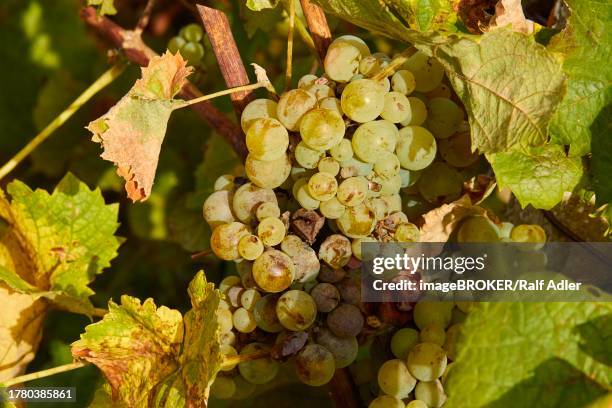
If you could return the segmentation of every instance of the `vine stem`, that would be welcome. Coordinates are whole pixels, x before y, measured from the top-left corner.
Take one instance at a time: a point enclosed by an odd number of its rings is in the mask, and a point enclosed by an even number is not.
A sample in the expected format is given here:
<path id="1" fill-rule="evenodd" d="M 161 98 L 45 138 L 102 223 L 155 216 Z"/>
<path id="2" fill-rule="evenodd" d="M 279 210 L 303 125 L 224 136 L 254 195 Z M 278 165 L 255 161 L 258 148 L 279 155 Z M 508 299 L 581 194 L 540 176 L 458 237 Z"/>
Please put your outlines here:
<path id="1" fill-rule="evenodd" d="M 398 68 L 406 62 L 410 56 L 414 54 L 415 48 L 413 47 L 409 47 L 391 61 L 385 68 L 371 78 L 376 81 L 380 81 L 387 77 L 391 74 L 395 72 Z"/>
<path id="2" fill-rule="evenodd" d="M 97 317 L 104 317 L 108 312 L 108 310 L 103 308 L 94 308 L 92 314 L 92 316 Z"/>
<path id="3" fill-rule="evenodd" d="M 30 154 L 34 150 L 49 137 L 89 100 L 101 90 L 114 81 L 125 69 L 126 63 L 118 63 L 109 69 L 104 73 L 82 93 L 62 112 L 12 158 L 0 168 L 0 180 L 8 174 Z"/>
<path id="4" fill-rule="evenodd" d="M 254 352 L 254 353 L 230 356 L 224 358 L 221 364 L 221 368 L 227 368 L 235 366 L 237 364 L 249 361 L 257 360 L 257 359 L 269 357 L 270 352 L 265 350 Z"/>
<path id="5" fill-rule="evenodd" d="M 215 98 L 220 96 L 227 95 L 239 92 L 243 92 L 250 91 L 260 88 L 268 86 L 268 83 L 258 82 L 258 83 L 241 86 L 236 87 L 227 89 L 210 94 L 204 95 L 200 97 L 194 98 L 187 101 L 178 108 L 188 107 L 192 105 L 198 103 Z"/>
<path id="6" fill-rule="evenodd" d="M 289 0 L 289 27 L 287 45 L 287 49 L 285 83 L 285 90 L 287 91 L 291 89 L 292 77 L 292 70 L 293 48 L 294 35 L 295 21 L 295 0 Z"/>
<path id="7" fill-rule="evenodd" d="M 134 30 L 138 35 L 141 35 L 144 30 L 148 25 L 153 9 L 155 6 L 156 0 L 148 0 Z"/>
<path id="8" fill-rule="evenodd" d="M 325 14 L 322 8 L 310 0 L 300 0 L 300 1 L 305 18 L 319 57 L 321 61 L 323 61 L 327 52 L 327 50 L 332 40 L 331 30 L 330 29 L 326 19 Z"/>
<path id="9" fill-rule="evenodd" d="M 80 361 L 63 365 L 40 371 L 19 376 L 2 382 L 2 385 L 7 388 L 15 385 L 34 380 L 73 370 L 89 365 L 91 363 L 85 362 Z"/>

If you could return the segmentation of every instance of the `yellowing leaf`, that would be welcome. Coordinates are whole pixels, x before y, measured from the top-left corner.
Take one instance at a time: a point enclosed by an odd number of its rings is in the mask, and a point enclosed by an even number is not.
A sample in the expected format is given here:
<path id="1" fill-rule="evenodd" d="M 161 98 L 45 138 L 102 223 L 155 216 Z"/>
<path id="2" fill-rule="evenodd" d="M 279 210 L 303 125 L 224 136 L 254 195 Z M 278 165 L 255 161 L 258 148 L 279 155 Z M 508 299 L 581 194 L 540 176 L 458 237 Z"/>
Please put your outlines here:
<path id="1" fill-rule="evenodd" d="M 448 204 L 443 205 L 430 211 L 423 215 L 425 222 L 421 229 L 420 241 L 425 242 L 446 242 L 454 230 L 463 219 L 469 216 L 476 215 L 486 215 L 486 210 L 480 207 L 473 205 L 469 195 L 465 195 L 458 200 Z"/>
<path id="2" fill-rule="evenodd" d="M 98 11 L 98 15 L 113 15 L 117 13 L 117 11 L 114 5 L 114 0 L 87 0 L 87 4 L 91 6 L 96 6 Z"/>
<path id="3" fill-rule="evenodd" d="M 72 352 L 75 357 L 92 362 L 102 371 L 109 384 L 112 402 L 132 407 L 177 407 L 181 406 L 206 407 L 209 388 L 220 368 L 222 356 L 219 351 L 219 326 L 216 319 L 216 312 L 220 298 L 220 292 L 214 289 L 214 285 L 207 283 L 203 272 L 199 272 L 189 286 L 192 308 L 183 318 L 179 312 L 162 306 L 158 308 L 151 298 L 142 303 L 137 299 L 123 295 L 120 306 L 109 301 L 109 311 L 100 322 L 87 326 L 85 333 L 72 346 Z M 100 404 L 107 399 L 103 389 L 97 397 Z"/>
<path id="4" fill-rule="evenodd" d="M 165 136 L 168 120 L 173 110 L 184 106 L 184 101 L 173 99 L 185 83 L 187 76 L 192 72 L 178 52 L 175 56 L 167 51 L 164 55 L 152 58 L 148 67 L 142 68 L 142 76 L 124 97 L 104 115 L 89 124 L 87 128 L 93 133 L 92 140 L 101 144 L 104 150 L 101 157 L 106 160 L 114 162 L 117 167 L 118 174 L 126 180 L 126 189 L 129 197 L 134 201 L 144 201 L 150 195 L 157 167 L 161 146 Z"/>

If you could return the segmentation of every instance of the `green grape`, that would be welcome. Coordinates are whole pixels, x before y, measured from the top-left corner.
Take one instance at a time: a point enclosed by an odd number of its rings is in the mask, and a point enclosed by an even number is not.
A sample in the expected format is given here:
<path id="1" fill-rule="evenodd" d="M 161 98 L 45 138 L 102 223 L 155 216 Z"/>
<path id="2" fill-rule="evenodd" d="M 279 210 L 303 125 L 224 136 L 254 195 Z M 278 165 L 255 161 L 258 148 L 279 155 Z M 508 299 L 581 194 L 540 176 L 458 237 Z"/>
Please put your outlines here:
<path id="1" fill-rule="evenodd" d="M 221 334 L 222 333 L 226 333 L 231 331 L 233 327 L 232 318 L 232 312 L 228 309 L 217 309 L 217 320 L 219 324 Z"/>
<path id="2" fill-rule="evenodd" d="M 457 242 L 496 242 L 500 241 L 498 228 L 484 216 L 473 216 L 466 219 L 462 222 L 457 234 Z"/>
<path id="3" fill-rule="evenodd" d="M 353 156 L 353 151 L 351 141 L 347 139 L 342 139 L 339 143 L 331 148 L 330 151 L 331 156 L 336 160 L 341 163 L 351 159 Z"/>
<path id="4" fill-rule="evenodd" d="M 219 290 L 222 294 L 226 294 L 226 293 L 231 287 L 240 285 L 241 281 L 240 277 L 235 275 L 229 275 L 222 280 L 219 285 Z"/>
<path id="5" fill-rule="evenodd" d="M 304 244 L 296 253 L 292 258 L 295 266 L 295 279 L 297 282 L 304 283 L 313 281 L 319 273 L 320 267 L 320 263 L 316 253 L 312 248 Z"/>
<path id="6" fill-rule="evenodd" d="M 334 176 L 328 173 L 320 172 L 314 174 L 309 180 L 307 185 L 310 195 L 317 200 L 321 201 L 325 201 L 330 199 L 334 197 L 338 189 L 338 184 Z"/>
<path id="7" fill-rule="evenodd" d="M 420 194 L 428 201 L 434 203 L 448 203 L 458 199 L 461 194 L 463 186 L 462 180 L 460 175 L 456 170 L 445 163 L 436 162 L 424 169 L 417 184 Z"/>
<path id="8" fill-rule="evenodd" d="M 244 288 L 240 285 L 241 286 L 236 286 L 229 288 L 226 292 L 226 300 L 229 301 L 230 305 L 234 308 L 236 308 L 240 306 L 240 297 L 243 292 L 244 292 Z"/>
<path id="9" fill-rule="evenodd" d="M 388 152 L 384 152 L 381 156 L 378 161 L 375 162 L 374 167 L 374 171 L 380 176 L 386 178 L 390 178 L 395 176 L 399 174 L 400 170 L 400 163 L 398 158 L 395 154 Z"/>
<path id="10" fill-rule="evenodd" d="M 337 219 L 341 217 L 344 213 L 347 207 L 340 203 L 336 197 L 334 197 L 329 200 L 322 201 L 319 206 L 319 210 L 323 216 L 329 219 Z"/>
<path id="11" fill-rule="evenodd" d="M 308 186 L 308 181 L 303 178 L 297 181 L 296 181 L 293 187 L 294 196 L 302 208 L 309 210 L 314 210 L 319 207 L 320 201 L 315 198 L 310 194 Z"/>
<path id="12" fill-rule="evenodd" d="M 403 328 L 394 333 L 391 339 L 390 346 L 392 352 L 394 356 L 400 359 L 404 359 L 407 358 L 409 352 L 419 341 L 419 335 L 418 331 L 411 328 Z"/>
<path id="13" fill-rule="evenodd" d="M 323 327 L 318 332 L 316 336 L 316 342 L 331 352 L 334 358 L 335 366 L 338 369 L 346 367 L 353 363 L 357 357 L 358 351 L 358 342 L 356 337 L 350 337 L 342 338 L 335 335 L 327 328 Z M 333 285 L 324 283 L 318 285 L 330 285 L 333 289 Z"/>
<path id="14" fill-rule="evenodd" d="M 238 355 L 238 353 L 235 348 L 231 346 L 228 344 L 221 344 L 219 347 L 219 351 L 223 356 L 223 358 L 233 357 Z M 223 366 L 220 371 L 231 371 L 235 368 L 237 364 L 227 366 Z"/>
<path id="15" fill-rule="evenodd" d="M 364 162 L 356 158 L 352 158 L 348 160 L 341 163 L 341 167 L 340 176 L 343 178 L 347 178 L 357 176 L 369 176 L 373 170 L 374 164 L 370 163 Z"/>
<path id="16" fill-rule="evenodd" d="M 201 26 L 197 24 L 193 23 L 187 25 L 181 29 L 179 35 L 188 41 L 194 42 L 198 42 L 202 40 L 203 36 L 203 30 Z"/>
<path id="17" fill-rule="evenodd" d="M 435 324 L 441 327 L 446 328 L 450 322 L 453 305 L 451 302 L 418 302 L 413 309 L 413 318 L 415 323 L 420 330 L 430 325 Z"/>
<path id="18" fill-rule="evenodd" d="M 345 303 L 339 306 L 327 315 L 326 323 L 329 328 L 336 336 L 344 338 L 356 336 L 360 333 L 364 326 L 364 318 L 357 306 Z"/>
<path id="19" fill-rule="evenodd" d="M 297 166 L 292 168 L 291 173 L 291 180 L 294 182 L 301 178 L 308 178 L 313 175 L 315 171 L 311 169 L 306 169 L 302 167 L 297 167 Z M 316 157 L 321 157 L 321 152 L 317 152 L 318 156 Z"/>
<path id="20" fill-rule="evenodd" d="M 437 344 L 441 346 L 445 343 L 446 335 L 444 328 L 434 323 L 426 326 L 421 330 L 420 335 L 420 341 L 424 343 L 429 342 L 427 343 L 432 343 Z"/>
<path id="21" fill-rule="evenodd" d="M 331 97 L 335 97 L 335 93 L 331 86 L 316 82 L 312 84 L 301 89 L 304 89 L 313 95 L 314 95 L 318 102 L 323 99 Z"/>
<path id="22" fill-rule="evenodd" d="M 275 101 L 268 99 L 255 99 L 248 104 L 244 109 L 241 116 L 241 126 L 244 132 L 247 133 L 250 127 L 256 120 L 268 118 L 276 119 L 277 115 L 277 104 Z"/>
<path id="23" fill-rule="evenodd" d="M 277 117 L 284 126 L 290 131 L 298 131 L 300 127 L 301 119 L 307 112 L 316 107 L 317 99 L 311 94 L 305 90 L 301 89 L 293 89 L 283 94 L 280 98 L 277 107 Z"/>
<path id="24" fill-rule="evenodd" d="M 221 191 L 217 191 L 211 194 L 205 201 L 203 207 L 203 214 L 204 218 L 210 227 L 213 228 L 217 226 L 235 221 L 234 217 L 232 213 L 230 204 L 232 199 L 232 194 L 227 191 L 223 190 Z"/>
<path id="25" fill-rule="evenodd" d="M 365 237 L 361 238 L 357 238 L 352 240 L 351 245 L 353 256 L 359 260 L 363 260 L 362 251 L 362 243 L 372 243 L 377 242 L 377 240 L 373 238 L 369 237 Z"/>
<path id="26" fill-rule="evenodd" d="M 258 286 L 265 291 L 273 293 L 280 292 L 288 288 L 293 281 L 295 275 L 293 262 L 287 255 L 280 251 L 272 249 L 265 252 L 253 262 L 253 277 Z"/>
<path id="27" fill-rule="evenodd" d="M 369 403 L 368 408 L 404 408 L 404 403 L 400 400 L 392 396 L 386 395 L 381 395 L 376 398 Z"/>
<path id="28" fill-rule="evenodd" d="M 407 243 L 412 242 L 419 242 L 420 235 L 420 231 L 418 227 L 414 224 L 410 223 L 402 223 L 398 225 L 393 235 L 396 242 L 405 242 Z"/>
<path id="29" fill-rule="evenodd" d="M 240 375 L 235 375 L 233 379 L 236 385 L 236 390 L 232 397 L 233 400 L 243 400 L 248 398 L 252 396 L 256 389 L 256 385 L 251 383 L 247 381 Z"/>
<path id="30" fill-rule="evenodd" d="M 516 267 L 518 271 L 525 271 L 523 272 L 532 271 L 543 271 L 547 269 L 548 259 L 547 254 L 538 250 L 532 250 L 526 251 L 525 245 L 523 244 L 519 246 L 521 246 L 523 250 L 520 256 L 516 260 Z"/>
<path id="31" fill-rule="evenodd" d="M 389 92 L 391 89 L 391 84 L 389 79 L 388 78 L 384 78 L 381 80 L 377 81 L 377 83 L 381 88 L 385 94 Z"/>
<path id="32" fill-rule="evenodd" d="M 399 359 L 387 360 L 379 369 L 377 377 L 379 386 L 384 393 L 395 397 L 399 399 L 407 398 L 409 394 L 414 388 L 417 381 L 410 373 L 404 361 Z"/>
<path id="33" fill-rule="evenodd" d="M 398 139 L 399 131 L 393 123 L 386 120 L 377 120 L 371 122 L 365 123 L 359 126 L 355 132 L 352 139 L 352 146 L 353 150 L 359 159 L 369 163 L 375 163 L 386 152 L 394 152 Z"/>
<path id="34" fill-rule="evenodd" d="M 227 191 L 233 191 L 235 187 L 235 177 L 232 175 L 223 175 L 218 177 L 215 181 L 213 188 L 215 192 L 224 190 Z"/>
<path id="35" fill-rule="evenodd" d="M 316 75 L 311 74 L 307 74 L 303 76 L 298 80 L 298 88 L 304 89 L 313 84 L 319 79 Z"/>
<path id="36" fill-rule="evenodd" d="M 444 74 L 444 70 L 440 63 L 435 59 L 426 55 L 419 50 L 404 63 L 403 68 L 408 70 L 413 73 L 416 83 L 415 90 L 421 92 L 429 92 L 436 88 L 442 81 Z"/>
<path id="37" fill-rule="evenodd" d="M 265 202 L 257 207 L 256 212 L 256 216 L 259 221 L 263 220 L 265 218 L 269 217 L 280 218 L 280 209 L 277 203 L 271 202 Z"/>
<path id="38" fill-rule="evenodd" d="M 350 43 L 354 46 L 359 49 L 360 52 L 363 57 L 370 55 L 370 51 L 365 41 L 358 37 L 353 35 L 343 35 L 337 38 L 338 41 L 346 41 Z"/>
<path id="39" fill-rule="evenodd" d="M 406 406 L 406 408 L 428 408 L 428 406 L 424 401 L 420 400 L 412 400 L 414 401 L 410 401 Z"/>
<path id="40" fill-rule="evenodd" d="M 245 380 L 254 384 L 264 384 L 269 382 L 274 379 L 279 369 L 278 363 L 270 358 L 266 357 L 239 363 L 238 368 L 241 375 Z M 249 343 L 240 351 L 240 355 L 256 354 L 268 351 L 269 347 L 261 343 Z"/>
<path id="41" fill-rule="evenodd" d="M 454 134 L 459 128 L 463 119 L 463 112 L 452 100 L 445 98 L 434 98 L 429 101 L 428 108 L 428 115 L 426 120 L 427 128 L 433 133 L 436 138 L 443 139 L 447 138 Z"/>
<path id="42" fill-rule="evenodd" d="M 303 116 L 300 127 L 300 134 L 304 143 L 312 149 L 321 151 L 329 149 L 338 144 L 343 139 L 345 130 L 345 124 L 340 114 L 331 110 L 317 108 L 310 111 Z"/>
<path id="43" fill-rule="evenodd" d="M 474 302 L 466 301 L 457 301 L 456 304 L 457 307 L 466 314 L 470 312 L 474 306 Z"/>
<path id="44" fill-rule="evenodd" d="M 399 132 L 399 138 L 396 149 L 396 154 L 402 167 L 409 170 L 422 170 L 431 164 L 435 158 L 437 150 L 437 145 L 434 136 L 425 128 L 418 126 L 408 126 L 403 128 Z"/>
<path id="45" fill-rule="evenodd" d="M 479 156 L 478 152 L 472 152 L 471 147 L 470 132 L 462 132 L 445 139 L 439 140 L 438 145 L 442 158 L 453 167 L 458 167 L 460 168 L 467 167 L 473 164 L 478 160 Z"/>
<path id="46" fill-rule="evenodd" d="M 251 156 L 255 159 L 266 161 L 272 161 L 280 159 L 284 156 L 289 144 L 289 140 L 288 133 L 284 126 L 277 120 L 273 118 L 262 118 L 252 122 L 246 134 L 246 144 Z"/>
<path id="47" fill-rule="evenodd" d="M 359 72 L 365 77 L 369 78 L 375 75 L 383 69 L 383 62 L 379 59 L 373 55 L 369 55 L 362 58 L 359 64 Z"/>
<path id="48" fill-rule="evenodd" d="M 406 70 L 398 70 L 392 77 L 391 82 L 391 86 L 394 92 L 398 92 L 404 95 L 408 95 L 412 93 L 415 89 L 416 83 L 414 75 L 410 71 Z"/>
<path id="49" fill-rule="evenodd" d="M 440 377 L 445 371 L 447 363 L 447 358 L 445 353 L 440 345 L 433 343 L 419 343 L 410 350 L 407 359 L 407 366 L 413 376 L 420 381 L 432 381 Z"/>
<path id="50" fill-rule="evenodd" d="M 388 178 L 377 177 L 372 180 L 376 182 L 381 186 L 380 192 L 379 190 L 380 195 L 384 196 L 393 195 L 399 193 L 401 186 L 401 178 L 399 174 L 393 176 Z"/>
<path id="51" fill-rule="evenodd" d="M 524 245 L 519 246 L 519 249 L 534 250 L 538 250 L 542 248 L 546 241 L 546 232 L 542 227 L 536 224 L 531 225 L 527 224 L 521 224 L 523 225 L 518 225 L 511 229 L 510 239 L 515 242 L 521 243 Z"/>
<path id="52" fill-rule="evenodd" d="M 418 179 L 420 175 L 420 171 L 411 171 L 401 168 L 400 167 L 399 173 L 401 180 L 401 188 L 406 188 L 411 186 L 415 184 Z"/>
<path id="53" fill-rule="evenodd" d="M 286 232 L 286 228 L 284 223 L 278 218 L 270 217 L 262 219 L 258 226 L 257 231 L 259 237 L 265 246 L 275 246 L 281 243 L 285 236 Z"/>
<path id="54" fill-rule="evenodd" d="M 308 246 L 296 235 L 287 235 L 281 243 L 281 250 L 291 257 L 295 257 L 303 248 Z"/>
<path id="55" fill-rule="evenodd" d="M 328 236 L 320 246 L 318 254 L 319 258 L 328 265 L 333 268 L 340 268 L 346 265 L 350 259 L 352 253 L 351 246 L 349 239 L 339 234 L 333 234 Z"/>
<path id="56" fill-rule="evenodd" d="M 233 197 L 233 212 L 239 220 L 245 223 L 250 223 L 255 217 L 257 208 L 263 203 L 269 202 L 272 203 L 277 204 L 277 199 L 273 189 L 261 188 L 252 183 L 246 183 L 237 189 Z"/>
<path id="57" fill-rule="evenodd" d="M 235 345 L 236 341 L 236 336 L 234 332 L 230 330 L 230 331 L 224 333 L 220 333 L 220 340 L 219 340 L 221 345 L 231 345 L 231 346 Z"/>
<path id="58" fill-rule="evenodd" d="M 389 213 L 388 208 L 386 201 L 379 197 L 369 197 L 365 202 L 366 206 L 374 212 L 376 220 L 380 220 L 386 217 L 387 214 Z"/>
<path id="59" fill-rule="evenodd" d="M 322 282 L 324 283 L 319 283 L 309 292 L 315 303 L 319 312 L 327 313 L 333 310 L 338 304 L 340 300 L 340 294 L 337 288 L 332 284 Z"/>
<path id="60" fill-rule="evenodd" d="M 372 121 L 378 117 L 384 108 L 384 91 L 379 84 L 372 80 L 366 79 L 360 79 L 350 82 L 344 89 L 341 96 L 341 103 L 342 111 L 351 119 L 359 123 L 363 123 Z"/>
<path id="61" fill-rule="evenodd" d="M 306 169 L 312 169 L 316 168 L 319 162 L 326 154 L 322 151 L 316 150 L 311 148 L 306 145 L 304 141 L 300 141 L 297 145 L 294 154 L 296 160 L 299 165 Z"/>
<path id="62" fill-rule="evenodd" d="M 340 39 L 336 39 L 329 45 L 324 61 L 324 65 L 325 73 L 333 80 L 337 82 L 348 82 L 359 70 L 359 66 L 362 54 L 359 48 L 351 42 Z"/>
<path id="63" fill-rule="evenodd" d="M 443 349 L 445 350 L 447 357 L 451 360 L 455 360 L 457 351 L 457 341 L 460 335 L 461 331 L 461 324 L 454 324 L 447 329 L 445 336 L 445 341 L 443 344 Z"/>
<path id="64" fill-rule="evenodd" d="M 223 376 L 217 376 L 214 381 L 210 388 L 210 393 L 211 397 L 219 399 L 230 399 L 235 393 L 236 389 L 236 385 L 234 381 L 231 377 Z"/>
<path id="65" fill-rule="evenodd" d="M 188 42 L 181 46 L 179 51 L 182 57 L 188 61 L 190 65 L 197 65 L 201 61 L 204 56 L 205 52 L 204 48 L 201 43 L 192 42 Z"/>
<path id="66" fill-rule="evenodd" d="M 403 126 L 420 126 L 426 121 L 428 113 L 426 104 L 420 99 L 416 97 L 408 97 L 410 105 L 411 113 L 411 116 L 406 120 L 399 123 Z"/>
<path id="67" fill-rule="evenodd" d="M 310 295 L 304 291 L 296 290 L 289 290 L 280 297 L 276 305 L 276 312 L 279 322 L 287 329 L 293 331 L 300 331 L 308 329 L 314 323 L 317 313 L 316 304 Z"/>
<path id="68" fill-rule="evenodd" d="M 272 189 L 280 186 L 289 176 L 291 169 L 291 162 L 288 156 L 285 154 L 278 159 L 270 161 L 264 161 L 255 159 L 250 153 L 246 158 L 245 166 L 246 174 L 251 181 L 259 187 Z"/>
<path id="69" fill-rule="evenodd" d="M 242 294 L 240 298 L 240 302 L 241 306 L 247 310 L 252 311 L 255 307 L 256 303 L 261 299 L 260 293 L 255 289 L 246 289 Z"/>
<path id="70" fill-rule="evenodd" d="M 393 91 L 385 94 L 384 98 L 384 107 L 380 115 L 384 119 L 394 123 L 399 123 L 411 119 L 411 109 L 409 100 L 404 94 Z"/>
<path id="71" fill-rule="evenodd" d="M 339 173 L 340 169 L 340 165 L 338 161 L 333 158 L 329 157 L 325 157 L 319 161 L 318 165 L 318 169 L 320 172 L 329 174 L 335 177 Z"/>
<path id="72" fill-rule="evenodd" d="M 254 316 L 252 312 L 240 306 L 233 314 L 233 325 L 236 330 L 241 333 L 249 333 L 255 330 L 257 326 Z"/>
<path id="73" fill-rule="evenodd" d="M 445 394 L 441 382 L 438 380 L 428 382 L 419 382 L 415 388 L 415 397 L 419 400 L 423 401 L 427 407 L 434 408 L 439 408 L 443 406 L 447 398 Z"/>
<path id="74" fill-rule="evenodd" d="M 323 346 L 316 344 L 309 344 L 301 350 L 296 358 L 295 363 L 296 373 L 301 382 L 313 386 L 320 386 L 329 382 L 332 378 L 335 372 L 335 363 L 333 354 Z"/>
<path id="75" fill-rule="evenodd" d="M 402 209 L 402 203 L 401 196 L 398 194 L 395 194 L 387 196 L 382 196 L 381 199 L 387 204 L 388 212 L 389 214 L 401 211 Z"/>
<path id="76" fill-rule="evenodd" d="M 176 37 L 171 38 L 169 42 L 168 43 L 167 48 L 172 54 L 176 54 L 180 49 L 187 41 L 183 38 L 179 36 L 174 36 Z"/>
<path id="77" fill-rule="evenodd" d="M 451 90 L 449 86 L 442 82 L 435 88 L 431 91 L 426 93 L 427 97 L 431 99 L 439 97 L 451 99 Z"/>
<path id="78" fill-rule="evenodd" d="M 332 97 L 327 97 L 320 100 L 319 101 L 319 107 L 325 109 L 337 112 L 338 114 L 343 115 L 343 113 L 340 100 L 334 96 L 330 96 Z"/>
<path id="79" fill-rule="evenodd" d="M 241 238 L 238 244 L 238 251 L 241 257 L 247 260 L 254 260 L 258 258 L 263 252 L 264 246 L 260 238 L 254 235 L 250 234 Z"/>
<path id="80" fill-rule="evenodd" d="M 214 228 L 210 240 L 211 248 L 217 257 L 224 260 L 236 260 L 240 258 L 240 255 L 238 249 L 238 244 L 241 238 L 250 234 L 245 224 L 238 222 L 231 222 L 231 223 L 220 225 Z"/>
<path id="81" fill-rule="evenodd" d="M 341 232 L 348 237 L 353 238 L 359 238 L 368 236 L 374 229 L 376 222 L 375 213 L 364 204 L 351 207 L 347 207 L 343 215 L 337 219 L 337 225 Z"/>
<path id="82" fill-rule="evenodd" d="M 265 295 L 255 303 L 255 306 L 253 310 L 253 314 L 258 327 L 259 328 L 264 331 L 272 333 L 277 333 L 282 331 L 283 327 L 280 323 L 276 314 L 276 304 L 278 299 L 278 295 Z"/>
<path id="83" fill-rule="evenodd" d="M 361 204 L 365 200 L 368 189 L 368 183 L 367 179 L 361 176 L 356 177 L 350 177 L 341 182 L 337 190 L 337 198 L 340 203 L 346 206 L 355 206 Z"/>

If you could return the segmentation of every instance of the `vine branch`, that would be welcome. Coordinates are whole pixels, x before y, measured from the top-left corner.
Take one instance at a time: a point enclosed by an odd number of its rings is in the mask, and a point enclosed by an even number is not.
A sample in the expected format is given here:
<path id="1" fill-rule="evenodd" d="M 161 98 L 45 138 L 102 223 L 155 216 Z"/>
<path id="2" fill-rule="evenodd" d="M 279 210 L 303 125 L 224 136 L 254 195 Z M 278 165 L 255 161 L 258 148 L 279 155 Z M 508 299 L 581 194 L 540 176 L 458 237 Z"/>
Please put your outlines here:
<path id="1" fill-rule="evenodd" d="M 19 376 L 2 382 L 2 385 L 7 388 L 15 385 L 38 379 L 50 376 L 64 372 L 69 371 L 83 367 L 91 363 L 85 362 L 80 362 L 76 362 L 63 365 L 40 371 Z"/>
<path id="2" fill-rule="evenodd" d="M 329 384 L 330 394 L 335 407 L 350 408 L 360 408 L 362 405 L 357 397 L 358 393 L 350 375 L 346 368 L 337 369 Z"/>
<path id="3" fill-rule="evenodd" d="M 84 7 L 80 14 L 82 19 L 99 34 L 125 53 L 126 57 L 131 61 L 141 66 L 147 66 L 150 59 L 157 54 L 143 42 L 139 34 L 134 31 L 124 29 L 109 19 L 98 15 L 93 7 Z M 228 141 L 240 157 L 245 158 L 247 153 L 244 137 L 242 130 L 221 111 L 208 102 L 204 102 L 190 106 L 197 114 L 210 124 L 213 129 Z M 196 86 L 188 82 L 179 93 L 180 97 L 187 100 L 203 96 Z"/>
<path id="4" fill-rule="evenodd" d="M 231 30 L 228 18 L 222 11 L 202 5 L 197 5 L 197 8 L 210 41 L 220 69 L 226 84 L 230 88 L 238 87 L 246 85 L 250 82 L 236 43 Z M 231 97 L 235 111 L 239 119 L 247 104 L 253 99 L 253 94 L 252 90 L 247 90 L 242 92 L 233 93 Z"/>
<path id="5" fill-rule="evenodd" d="M 141 35 L 145 28 L 148 26 L 153 9 L 156 3 L 156 0 L 148 0 L 134 30 L 137 34 Z"/>
<path id="6" fill-rule="evenodd" d="M 323 61 L 325 57 L 328 48 L 332 40 L 332 35 L 323 10 L 322 8 L 314 3 L 310 0 L 300 0 L 301 4 L 308 27 L 311 34 L 320 60 Z"/>

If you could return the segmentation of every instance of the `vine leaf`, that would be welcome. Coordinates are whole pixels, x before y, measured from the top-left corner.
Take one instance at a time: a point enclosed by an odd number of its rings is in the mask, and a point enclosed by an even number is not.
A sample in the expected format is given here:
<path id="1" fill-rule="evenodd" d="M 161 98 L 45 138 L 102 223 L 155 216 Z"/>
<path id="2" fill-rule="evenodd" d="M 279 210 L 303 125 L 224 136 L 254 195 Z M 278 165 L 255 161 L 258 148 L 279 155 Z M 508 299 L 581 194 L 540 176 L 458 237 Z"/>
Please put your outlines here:
<path id="1" fill-rule="evenodd" d="M 91 315 L 93 307 L 88 298 L 94 293 L 87 285 L 109 265 L 116 255 L 121 240 L 114 235 L 118 227 L 118 208 L 116 204 L 106 205 L 99 190 L 91 190 L 69 172 L 60 182 L 51 195 L 43 190 L 32 190 L 18 180 L 9 184 L 7 190 L 11 197 L 11 202 L 0 191 L 0 218 L 5 219 L 9 227 L 0 238 L 0 280 L 14 291 L 31 296 L 33 300 L 45 298 L 60 309 Z"/>
<path id="2" fill-rule="evenodd" d="M 553 37 L 548 47 L 550 51 L 558 54 L 563 60 L 563 68 L 569 79 L 567 95 L 559 107 L 550 125 L 551 137 L 554 143 L 570 146 L 570 154 L 574 156 L 583 156 L 591 151 L 591 135 L 589 128 L 603 109 L 612 102 L 612 67 L 609 63 L 609 56 L 612 52 L 612 4 L 608 1 L 578 0 L 566 0 L 571 12 L 567 27 L 560 33 Z"/>
<path id="3" fill-rule="evenodd" d="M 250 10 L 255 11 L 259 11 L 267 9 L 272 9 L 276 7 L 279 1 L 277 0 L 247 0 L 246 5 Z"/>
<path id="4" fill-rule="evenodd" d="M 608 392 L 612 372 L 606 352 L 611 346 L 610 319 L 612 315 L 612 304 L 600 302 L 568 303 L 556 302 L 542 303 L 520 302 L 512 303 L 497 302 L 493 303 L 481 303 L 474 307 L 463 324 L 457 347 L 457 358 L 447 380 L 445 388 L 450 396 L 444 407 L 504 407 L 508 406 L 569 407 L 585 406 Z"/>
<path id="5" fill-rule="evenodd" d="M 600 205 L 607 203 L 612 203 L 612 181 L 610 177 L 612 173 L 612 105 L 609 105 L 602 110 L 591 126 L 592 141 L 593 151 L 591 165 L 593 180 L 597 203 Z"/>
<path id="6" fill-rule="evenodd" d="M 96 7 L 99 15 L 116 15 L 117 11 L 114 5 L 114 0 L 87 0 L 87 5 Z"/>
<path id="7" fill-rule="evenodd" d="M 487 213 L 485 209 L 481 207 L 473 205 L 469 195 L 466 195 L 451 203 L 443 205 L 430 211 L 423 215 L 424 223 L 421 229 L 420 240 L 423 242 L 447 242 L 454 230 L 462 220 L 469 216 L 478 215 L 486 215 Z"/>
<path id="8" fill-rule="evenodd" d="M 167 51 L 164 55 L 152 58 L 148 66 L 142 69 L 142 76 L 124 97 L 104 115 L 90 123 L 87 129 L 93 133 L 92 140 L 101 144 L 104 150 L 101 157 L 106 160 L 114 162 L 118 168 L 117 173 L 127 181 L 125 187 L 129 197 L 134 201 L 144 201 L 150 195 L 157 167 L 161 146 L 165 136 L 168 121 L 172 111 L 185 106 L 185 101 L 173 99 L 183 86 L 192 70 L 178 53 L 174 55 Z"/>
<path id="9" fill-rule="evenodd" d="M 567 157 L 562 146 L 549 144 L 538 147 L 534 147 L 525 152 L 513 151 L 487 155 L 495 173 L 500 187 L 509 187 L 515 195 L 523 207 L 530 204 L 539 209 L 550 209 L 562 200 L 565 192 L 570 192 L 576 187 L 582 176 L 583 171 L 581 159 L 577 158 Z"/>
<path id="10" fill-rule="evenodd" d="M 170 407 L 181 406 L 206 408 L 210 386 L 220 368 L 222 356 L 219 351 L 219 328 L 216 317 L 220 294 L 213 284 L 207 283 L 204 273 L 199 272 L 189 286 L 192 308 L 183 318 L 178 311 L 163 306 L 157 307 L 151 298 L 141 303 L 138 299 L 123 295 L 119 305 L 109 301 L 109 312 L 100 322 L 89 325 L 80 339 L 72 344 L 72 356 L 94 363 L 102 371 L 110 387 L 112 401 L 131 406 Z"/>
<path id="11" fill-rule="evenodd" d="M 520 0 L 499 0 L 495 7 L 495 14 L 490 22 L 489 28 L 492 29 L 509 25 L 511 25 L 513 30 L 519 32 L 526 34 L 531 34 L 534 30 L 534 23 L 531 21 L 526 19 L 523 10 L 522 5 Z"/>
<path id="12" fill-rule="evenodd" d="M 548 124 L 565 91 L 565 79 L 560 65 L 546 49 L 524 34 L 514 32 L 508 28 L 499 28 L 483 35 L 478 42 L 466 38 L 432 47 L 433 54 L 443 65 L 455 90 L 462 101 L 467 111 L 472 132 L 472 148 L 485 153 L 497 152 L 544 144 L 548 139 L 547 130 Z"/>

